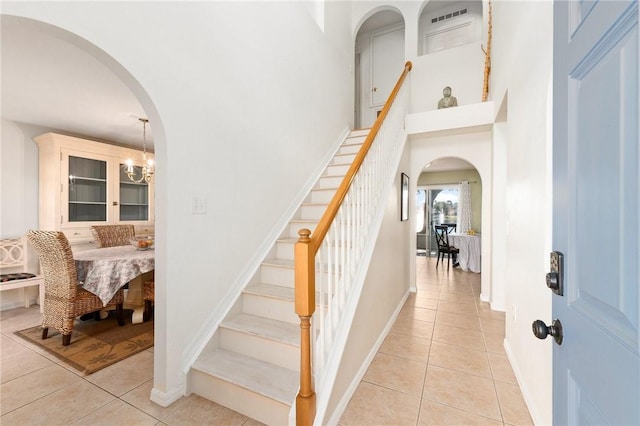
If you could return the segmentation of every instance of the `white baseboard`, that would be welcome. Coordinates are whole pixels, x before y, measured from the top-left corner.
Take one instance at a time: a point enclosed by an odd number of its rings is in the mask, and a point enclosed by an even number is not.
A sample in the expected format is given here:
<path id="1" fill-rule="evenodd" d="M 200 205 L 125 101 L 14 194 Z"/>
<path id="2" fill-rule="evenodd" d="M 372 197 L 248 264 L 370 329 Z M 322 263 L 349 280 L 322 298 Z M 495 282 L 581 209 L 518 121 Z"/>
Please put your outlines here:
<path id="1" fill-rule="evenodd" d="M 514 372 L 518 385 L 520 388 L 522 396 L 531 416 L 534 425 L 543 425 L 547 423 L 543 421 L 543 417 L 537 408 L 533 401 L 534 400 L 528 387 L 526 382 L 523 378 L 522 371 L 518 364 L 515 362 L 515 358 L 506 338 L 503 342 L 503 346 L 506 352 L 509 361 Z"/>
<path id="2" fill-rule="evenodd" d="M 185 395 L 184 390 L 176 388 L 167 393 L 161 391 L 156 388 L 153 388 L 150 397 L 151 401 L 163 407 L 167 407 L 181 398 Z"/>

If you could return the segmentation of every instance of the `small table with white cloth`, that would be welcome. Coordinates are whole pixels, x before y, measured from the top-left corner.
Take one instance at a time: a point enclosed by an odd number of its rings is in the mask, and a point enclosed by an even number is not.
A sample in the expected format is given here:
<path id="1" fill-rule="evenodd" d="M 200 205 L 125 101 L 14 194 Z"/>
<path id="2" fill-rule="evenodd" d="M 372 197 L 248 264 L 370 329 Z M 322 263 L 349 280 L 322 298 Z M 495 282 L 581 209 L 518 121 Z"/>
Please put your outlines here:
<path id="1" fill-rule="evenodd" d="M 110 301 L 120 288 L 145 273 L 153 271 L 155 267 L 155 250 L 138 250 L 132 246 L 117 246 L 87 250 L 74 253 L 74 258 L 79 282 L 84 289 L 98 296 L 105 305 Z M 128 295 L 125 305 L 133 305 L 134 312 L 132 322 L 137 323 L 142 321 L 143 306 L 138 300 L 134 300 Z M 141 296 L 141 287 L 137 292 Z M 131 291 L 131 284 L 129 293 L 136 293 Z"/>
<path id="2" fill-rule="evenodd" d="M 481 271 L 481 239 L 479 234 L 472 235 L 455 233 L 448 234 L 449 244 L 459 249 L 459 253 L 457 259 L 460 268 L 465 271 L 470 271 L 478 273 Z"/>

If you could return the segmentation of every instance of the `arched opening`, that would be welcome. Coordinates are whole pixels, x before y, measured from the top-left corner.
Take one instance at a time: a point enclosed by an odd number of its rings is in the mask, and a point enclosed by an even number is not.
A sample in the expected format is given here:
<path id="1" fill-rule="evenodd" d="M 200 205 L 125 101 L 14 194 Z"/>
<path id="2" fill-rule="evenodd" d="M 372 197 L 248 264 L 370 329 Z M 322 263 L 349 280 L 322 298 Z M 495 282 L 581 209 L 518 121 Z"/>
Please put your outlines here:
<path id="1" fill-rule="evenodd" d="M 50 132 L 141 150 L 143 141 L 139 117 L 149 118 L 146 137 L 147 152 L 154 152 L 158 170 L 165 170 L 166 146 L 162 121 L 147 92 L 125 67 L 98 46 L 74 33 L 37 20 L 1 14 L 2 46 L 3 52 L 2 75 L 3 108 L 2 121 L 12 130 L 6 133 L 3 129 L 2 147 L 12 146 L 11 153 L 22 167 L 10 183 L 22 189 L 9 204 L 4 196 L 0 213 L 8 209 L 30 212 L 25 215 L 15 216 L 3 231 L 13 235 L 27 230 L 39 228 L 38 205 L 38 149 L 32 137 Z M 162 182 L 167 180 L 160 172 L 154 176 L 155 190 L 155 233 L 164 239 L 165 230 L 158 226 L 158 220 L 164 222 L 165 191 Z M 158 247 L 154 256 L 164 258 L 165 248 Z M 156 330 L 156 342 L 165 336 L 164 330 Z M 164 273 L 156 268 L 156 281 Z M 164 315 L 164 309 L 157 309 L 155 315 Z"/>
<path id="2" fill-rule="evenodd" d="M 440 176 L 438 183 L 457 183 L 464 180 L 474 183 L 477 189 L 471 197 L 473 203 L 478 203 L 471 208 L 475 211 L 471 226 L 480 234 L 480 262 L 481 300 L 493 302 L 494 294 L 492 279 L 492 266 L 493 262 L 492 243 L 493 232 L 492 223 L 492 212 L 494 201 L 492 182 L 493 176 L 491 168 L 492 155 L 490 148 L 492 137 L 490 132 L 484 131 L 446 135 L 416 135 L 411 138 L 412 148 L 411 169 L 413 174 L 419 177 L 411 190 L 416 191 L 421 184 L 425 185 L 437 182 L 433 179 L 427 181 L 423 180 Z M 426 169 L 437 170 L 436 167 L 441 160 L 445 166 L 451 157 L 457 161 L 464 160 L 468 165 L 451 170 L 429 173 L 425 171 L 425 166 L 431 163 Z M 413 254 L 417 254 L 417 244 L 418 233 L 416 237 L 412 237 L 411 245 Z M 410 264 L 412 280 L 415 281 L 415 268 Z M 415 228 L 410 230 L 415 233 Z"/>
<path id="3" fill-rule="evenodd" d="M 354 77 L 355 98 L 354 105 L 354 128 L 366 128 L 372 126 L 392 90 L 403 67 L 405 60 L 405 24 L 402 16 L 397 10 L 377 10 L 367 17 L 359 28 L 355 40 Z"/>
<path id="4" fill-rule="evenodd" d="M 462 159 L 454 157 L 442 157 L 428 163 L 423 169 L 419 176 L 416 188 L 416 254 L 422 256 L 437 256 L 437 246 L 434 234 L 434 226 L 439 225 L 447 225 L 453 232 L 457 231 L 463 216 L 470 215 L 471 228 L 475 232 L 480 233 L 482 228 L 482 187 L 479 174 L 473 165 Z M 464 190 L 460 188 L 461 182 L 468 182 L 471 203 L 467 206 L 462 199 L 462 194 Z"/>

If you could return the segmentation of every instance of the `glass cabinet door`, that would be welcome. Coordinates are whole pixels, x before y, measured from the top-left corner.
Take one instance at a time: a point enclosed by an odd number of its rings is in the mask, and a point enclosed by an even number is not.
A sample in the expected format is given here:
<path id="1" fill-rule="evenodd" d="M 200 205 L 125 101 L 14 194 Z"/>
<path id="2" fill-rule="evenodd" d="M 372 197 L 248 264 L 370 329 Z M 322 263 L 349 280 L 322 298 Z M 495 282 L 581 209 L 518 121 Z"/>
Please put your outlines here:
<path id="1" fill-rule="evenodd" d="M 149 220 L 149 186 L 147 182 L 136 183 L 131 181 L 126 174 L 126 164 L 120 164 L 119 189 L 119 221 L 145 221 Z M 141 167 L 137 166 L 133 166 L 134 170 L 134 176 L 141 176 Z"/>
<path id="2" fill-rule="evenodd" d="M 107 221 L 107 162 L 105 161 L 69 156 L 69 174 L 68 217 L 69 222 L 102 221 Z"/>

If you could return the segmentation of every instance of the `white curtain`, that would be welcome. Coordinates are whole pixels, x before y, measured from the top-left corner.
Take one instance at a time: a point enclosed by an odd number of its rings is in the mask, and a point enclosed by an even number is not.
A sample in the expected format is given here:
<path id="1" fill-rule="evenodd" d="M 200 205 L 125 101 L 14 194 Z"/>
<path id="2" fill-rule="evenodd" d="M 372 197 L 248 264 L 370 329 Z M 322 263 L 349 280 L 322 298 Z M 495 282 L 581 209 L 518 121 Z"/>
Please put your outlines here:
<path id="1" fill-rule="evenodd" d="M 471 227 L 471 217 L 472 213 L 471 208 L 471 196 L 470 189 L 468 181 L 462 181 L 459 185 L 459 195 L 457 217 L 457 233 L 466 233 Z"/>

